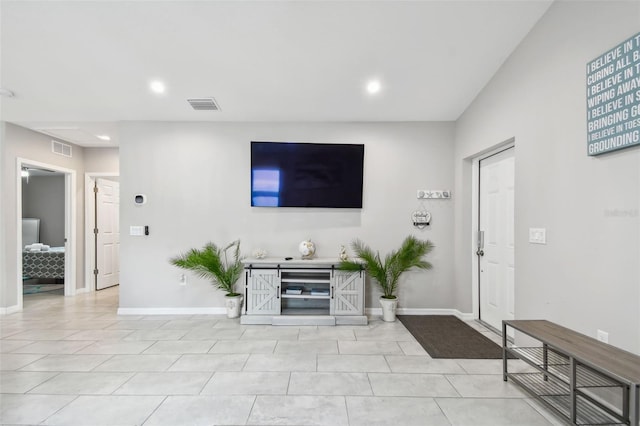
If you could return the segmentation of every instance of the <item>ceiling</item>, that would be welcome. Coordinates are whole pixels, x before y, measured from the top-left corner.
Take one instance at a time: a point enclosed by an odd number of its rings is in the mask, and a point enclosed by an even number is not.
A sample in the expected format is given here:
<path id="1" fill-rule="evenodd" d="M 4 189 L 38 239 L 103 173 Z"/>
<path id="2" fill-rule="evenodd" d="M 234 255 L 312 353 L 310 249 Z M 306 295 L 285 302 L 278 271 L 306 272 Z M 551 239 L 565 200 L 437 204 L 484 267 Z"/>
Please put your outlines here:
<path id="1" fill-rule="evenodd" d="M 0 1 L 1 36 L 0 87 L 14 92 L 14 97 L 0 97 L 2 119 L 84 146 L 118 146 L 117 122 L 133 120 L 176 121 L 442 121 L 456 120 L 544 13 L 554 0 L 466 1 L 302 1 L 147 1 Z M 193 111 L 187 98 L 214 97 L 221 111 Z M 164 95 L 150 93 L 149 83 L 156 78 L 167 84 Z M 382 89 L 374 96 L 365 90 L 370 79 L 378 79 Z M 110 135 L 111 141 L 102 141 L 96 135 Z"/>
<path id="2" fill-rule="evenodd" d="M 27 170 L 29 174 L 29 177 L 45 177 L 60 176 L 64 176 L 65 174 L 66 173 L 41 168 L 33 167 L 24 167 L 23 170 Z"/>

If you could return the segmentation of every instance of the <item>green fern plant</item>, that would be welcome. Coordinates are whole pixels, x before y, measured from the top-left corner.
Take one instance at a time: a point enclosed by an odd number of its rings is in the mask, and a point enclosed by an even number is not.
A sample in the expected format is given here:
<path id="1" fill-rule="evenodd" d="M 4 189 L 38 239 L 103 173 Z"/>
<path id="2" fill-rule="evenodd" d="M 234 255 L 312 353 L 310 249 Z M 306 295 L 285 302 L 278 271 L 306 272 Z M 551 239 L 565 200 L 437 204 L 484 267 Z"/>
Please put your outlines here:
<path id="1" fill-rule="evenodd" d="M 241 294 L 234 292 L 234 285 L 240 279 L 243 269 L 242 258 L 240 252 L 240 241 L 236 240 L 223 248 L 221 248 L 211 242 L 207 243 L 202 249 L 191 249 L 185 253 L 170 259 L 170 263 L 180 268 L 193 271 L 199 276 L 209 280 L 220 289 L 226 292 L 228 296 L 237 296 Z"/>
<path id="2" fill-rule="evenodd" d="M 409 235 L 403 242 L 400 248 L 392 251 L 382 259 L 379 252 L 372 249 L 359 239 L 353 241 L 351 246 L 358 259 L 342 261 L 339 266 L 340 270 L 357 271 L 364 269 L 372 279 L 379 284 L 383 292 L 383 298 L 390 299 L 396 299 L 395 293 L 398 285 L 399 279 L 403 273 L 413 268 L 427 270 L 432 268 L 432 264 L 422 258 L 433 250 L 434 246 L 429 240 L 421 240 Z"/>

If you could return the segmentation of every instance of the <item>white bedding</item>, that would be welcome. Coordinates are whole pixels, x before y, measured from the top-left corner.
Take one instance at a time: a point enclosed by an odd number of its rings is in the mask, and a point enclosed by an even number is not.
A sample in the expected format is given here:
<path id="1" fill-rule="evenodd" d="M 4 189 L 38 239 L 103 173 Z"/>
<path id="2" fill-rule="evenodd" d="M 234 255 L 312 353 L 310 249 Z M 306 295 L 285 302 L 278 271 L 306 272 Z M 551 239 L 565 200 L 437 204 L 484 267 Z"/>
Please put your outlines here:
<path id="1" fill-rule="evenodd" d="M 33 243 L 35 244 L 30 244 L 25 246 L 23 251 L 30 252 L 46 252 L 48 251 L 60 253 L 60 252 L 64 253 L 65 249 L 64 247 L 51 247 L 48 245 L 40 243 Z"/>

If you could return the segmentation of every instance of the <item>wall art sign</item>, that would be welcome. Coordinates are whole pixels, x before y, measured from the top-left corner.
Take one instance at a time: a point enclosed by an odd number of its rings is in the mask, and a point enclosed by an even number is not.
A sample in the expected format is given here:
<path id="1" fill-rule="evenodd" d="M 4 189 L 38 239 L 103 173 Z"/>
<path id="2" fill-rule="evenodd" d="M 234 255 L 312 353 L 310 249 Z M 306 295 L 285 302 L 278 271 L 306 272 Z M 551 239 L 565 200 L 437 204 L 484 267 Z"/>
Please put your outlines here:
<path id="1" fill-rule="evenodd" d="M 587 131 L 588 155 L 593 156 L 621 149 L 640 144 L 640 32 L 587 63 L 586 69 Z"/>

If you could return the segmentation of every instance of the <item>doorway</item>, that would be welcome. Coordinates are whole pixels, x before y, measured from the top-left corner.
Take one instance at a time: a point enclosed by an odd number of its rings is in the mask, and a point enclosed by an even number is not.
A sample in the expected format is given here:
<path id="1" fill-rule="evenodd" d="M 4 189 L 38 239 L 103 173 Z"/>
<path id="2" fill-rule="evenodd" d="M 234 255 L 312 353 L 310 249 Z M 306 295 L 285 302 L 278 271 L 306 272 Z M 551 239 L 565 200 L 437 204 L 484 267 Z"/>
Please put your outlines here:
<path id="1" fill-rule="evenodd" d="M 86 282 L 90 284 L 90 291 L 105 289 L 119 284 L 119 255 L 120 237 L 119 214 L 119 178 L 118 174 L 100 173 L 87 173 L 85 177 L 86 199 L 85 231 L 86 239 L 86 257 L 87 261 Z"/>
<path id="2" fill-rule="evenodd" d="M 515 250 L 514 221 L 515 167 L 514 146 L 512 145 L 478 158 L 477 173 L 477 222 L 476 255 L 478 308 L 478 319 L 483 323 L 500 332 L 503 319 L 515 319 Z"/>
<path id="3" fill-rule="evenodd" d="M 47 279 L 51 273 L 58 280 L 63 281 L 64 296 L 73 296 L 76 292 L 75 270 L 76 266 L 75 247 L 75 224 L 76 220 L 75 209 L 76 204 L 75 191 L 76 174 L 74 170 L 64 168 L 49 164 L 22 158 L 17 158 L 16 190 L 17 196 L 16 204 L 17 216 L 17 269 L 18 273 L 16 279 L 18 308 L 22 309 L 24 305 L 24 297 L 23 292 L 25 278 L 39 278 L 39 274 Z M 27 225 L 31 231 L 29 243 L 34 244 L 33 238 L 40 240 L 45 226 L 48 232 L 53 228 L 59 228 L 59 236 L 51 236 L 57 233 L 46 234 L 51 241 L 38 241 L 27 252 L 23 243 L 23 181 L 29 178 L 33 179 L 39 174 L 44 176 L 48 174 L 62 176 L 64 189 L 58 196 L 64 200 L 60 205 L 64 212 L 60 214 L 64 223 L 51 223 L 45 209 L 36 217 L 37 221 L 27 221 Z M 35 200 L 36 203 L 47 205 L 46 200 Z M 35 267 L 30 263 L 25 267 L 26 261 L 36 262 Z M 24 275 L 25 269 L 31 271 L 28 277 Z M 52 257 L 56 258 L 55 266 L 52 263 Z M 33 274 L 34 270 L 41 271 Z"/>

